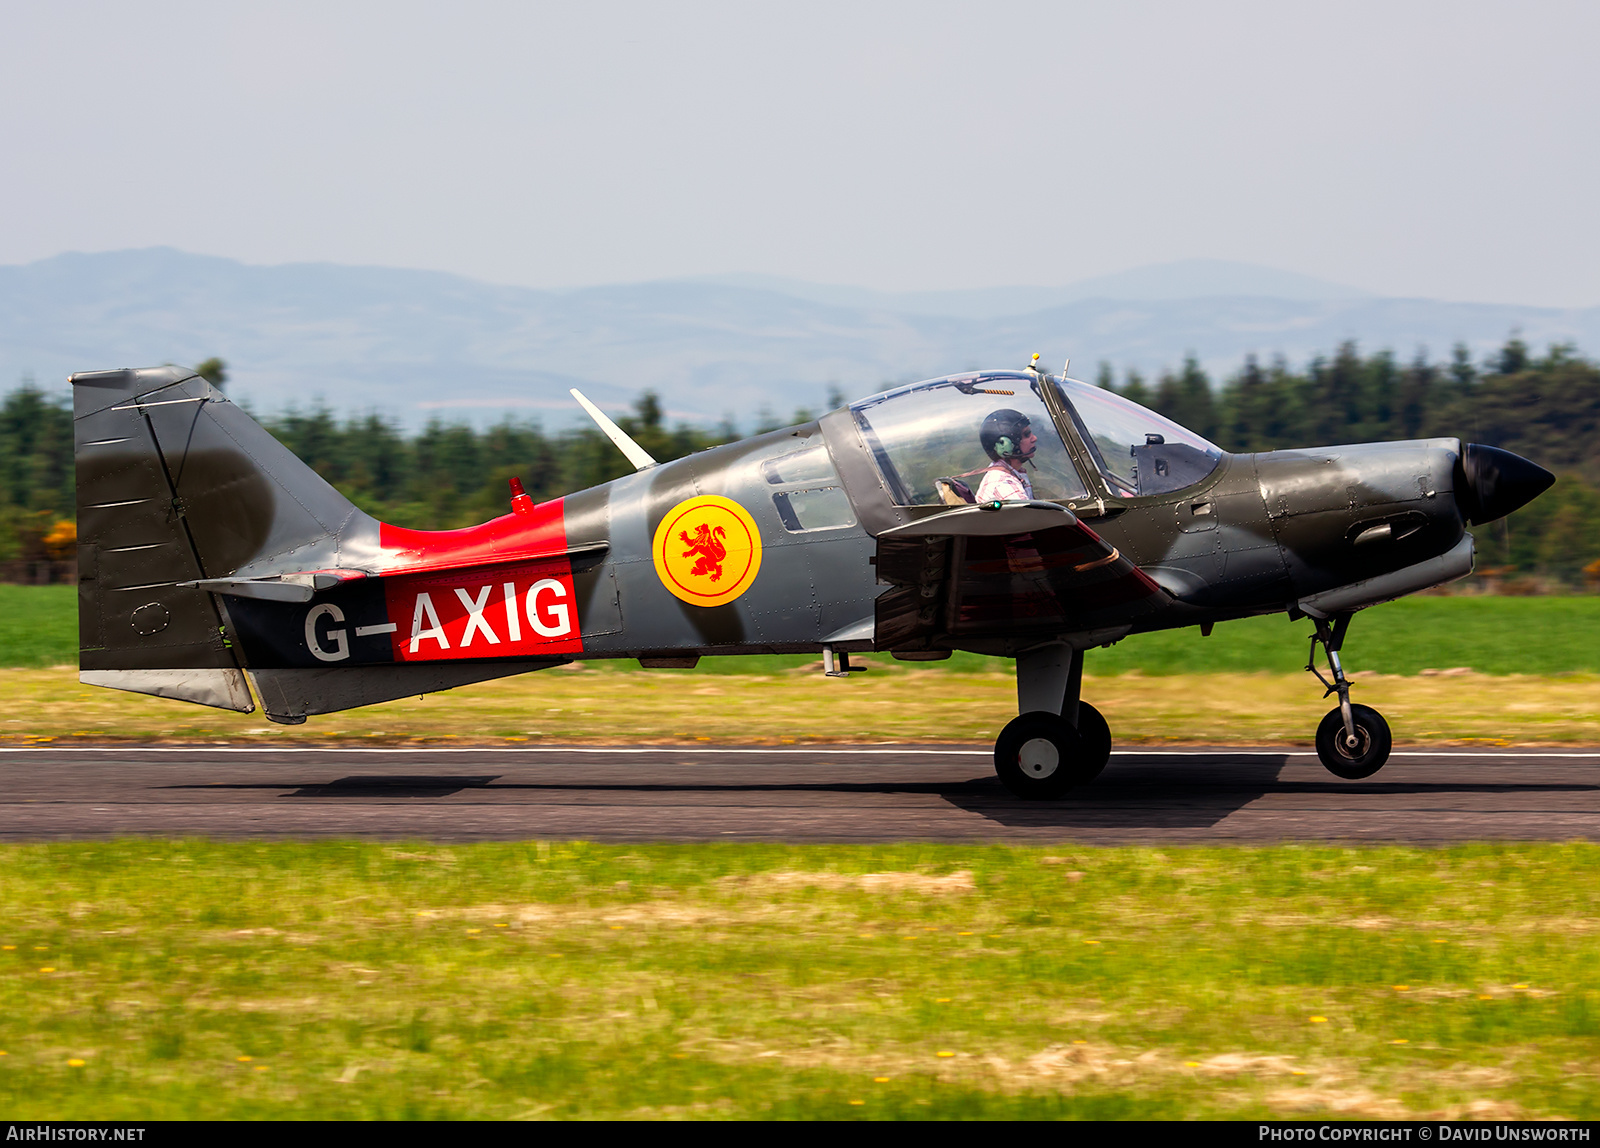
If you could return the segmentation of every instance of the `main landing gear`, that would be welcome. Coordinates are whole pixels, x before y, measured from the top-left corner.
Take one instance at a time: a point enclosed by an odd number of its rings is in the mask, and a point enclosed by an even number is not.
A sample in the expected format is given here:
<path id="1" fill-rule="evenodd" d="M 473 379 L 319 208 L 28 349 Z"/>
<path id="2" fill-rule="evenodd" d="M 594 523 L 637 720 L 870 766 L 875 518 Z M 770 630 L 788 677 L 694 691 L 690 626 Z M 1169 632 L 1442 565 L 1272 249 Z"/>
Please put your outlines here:
<path id="1" fill-rule="evenodd" d="M 1391 732 L 1387 723 L 1379 712 L 1367 706 L 1351 703 L 1349 698 L 1350 684 L 1345 676 L 1339 655 L 1351 615 L 1340 615 L 1332 619 L 1314 619 L 1317 631 L 1311 637 L 1311 650 L 1306 669 L 1316 675 L 1326 688 L 1325 697 L 1337 693 L 1340 704 L 1325 716 L 1318 727 L 1315 742 L 1319 758 L 1327 769 L 1341 778 L 1359 780 L 1373 775 L 1387 762 L 1392 746 Z M 1319 643 L 1324 650 L 1332 676 L 1331 682 L 1316 668 L 1316 654 Z"/>
<path id="2" fill-rule="evenodd" d="M 995 745 L 995 767 L 1000 780 L 1013 795 L 1026 799 L 1048 799 L 1060 797 L 1072 787 L 1092 781 L 1105 768 L 1111 749 L 1111 732 L 1103 716 L 1091 705 L 1080 700 L 1083 653 L 1063 645 L 1050 645 L 1017 657 L 1019 715 L 1004 727 Z"/>

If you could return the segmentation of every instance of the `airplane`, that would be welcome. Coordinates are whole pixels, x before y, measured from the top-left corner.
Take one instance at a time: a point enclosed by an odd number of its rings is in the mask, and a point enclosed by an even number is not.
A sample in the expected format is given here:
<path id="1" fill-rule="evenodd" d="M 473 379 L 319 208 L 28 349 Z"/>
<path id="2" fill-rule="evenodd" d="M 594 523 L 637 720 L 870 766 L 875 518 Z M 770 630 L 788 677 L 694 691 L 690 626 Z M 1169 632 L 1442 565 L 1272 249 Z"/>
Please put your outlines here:
<path id="1" fill-rule="evenodd" d="M 1377 710 L 1353 702 L 1339 651 L 1358 610 L 1466 576 L 1474 563 L 1470 525 L 1493 521 L 1527 503 L 1555 481 L 1546 469 L 1502 449 L 1445 438 L 1234 454 L 1111 391 L 1041 369 L 1038 355 L 1022 370 L 968 371 L 876 393 L 811 421 L 658 463 L 580 394 L 574 395 L 637 469 L 627 477 L 538 504 L 512 478 L 508 513 L 466 530 L 421 531 L 384 524 L 362 512 L 198 374 L 175 366 L 73 374 L 80 585 L 80 675 L 82 682 L 250 713 L 257 697 L 269 720 L 283 722 L 589 659 L 635 658 L 643 668 L 692 668 L 702 656 L 821 652 L 825 674 L 849 676 L 851 654 L 880 650 L 907 662 L 936 661 L 959 649 L 1016 661 L 1018 712 L 994 743 L 997 776 L 1020 799 L 1056 799 L 1097 777 L 1113 744 L 1105 717 L 1080 695 L 1086 652 L 1140 633 L 1277 613 L 1312 622 L 1310 669 L 1338 702 L 1315 731 L 1318 757 L 1339 778 L 1368 778 L 1388 761 L 1392 732 Z"/>

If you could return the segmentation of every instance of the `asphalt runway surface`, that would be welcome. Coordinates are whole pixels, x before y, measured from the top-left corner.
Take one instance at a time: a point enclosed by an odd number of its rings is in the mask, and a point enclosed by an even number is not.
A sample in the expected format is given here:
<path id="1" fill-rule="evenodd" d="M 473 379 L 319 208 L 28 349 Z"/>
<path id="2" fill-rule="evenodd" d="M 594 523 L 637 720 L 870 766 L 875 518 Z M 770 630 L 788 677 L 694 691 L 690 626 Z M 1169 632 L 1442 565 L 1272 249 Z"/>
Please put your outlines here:
<path id="1" fill-rule="evenodd" d="M 1600 750 L 1399 750 L 1380 774 L 1356 783 L 1327 774 L 1308 749 L 1119 750 L 1097 782 L 1053 803 L 1013 799 L 994 778 L 989 748 L 971 746 L 417 748 L 137 747 L 29 748 L 0 750 L 0 841 L 70 840 L 132 835 L 231 838 L 353 837 L 453 841 L 538 838 L 608 841 L 970 841 L 1120 843 L 1367 841 L 1434 843 L 1487 839 L 1600 840 Z"/>

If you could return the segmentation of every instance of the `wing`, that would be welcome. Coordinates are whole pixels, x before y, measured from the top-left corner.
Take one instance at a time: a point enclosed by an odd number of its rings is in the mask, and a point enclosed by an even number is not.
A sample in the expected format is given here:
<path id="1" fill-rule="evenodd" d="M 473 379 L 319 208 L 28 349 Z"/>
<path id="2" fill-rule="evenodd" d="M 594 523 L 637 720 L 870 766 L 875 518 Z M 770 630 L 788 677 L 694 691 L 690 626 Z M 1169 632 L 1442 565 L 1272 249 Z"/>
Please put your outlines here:
<path id="1" fill-rule="evenodd" d="M 1049 501 L 965 506 L 884 531 L 878 537 L 877 578 L 893 587 L 876 599 L 875 640 L 880 649 L 970 648 L 998 638 L 1001 645 L 1032 644 L 1061 635 L 1126 631 L 1136 619 L 1168 606 L 1171 597 L 1142 571 L 1065 508 Z"/>

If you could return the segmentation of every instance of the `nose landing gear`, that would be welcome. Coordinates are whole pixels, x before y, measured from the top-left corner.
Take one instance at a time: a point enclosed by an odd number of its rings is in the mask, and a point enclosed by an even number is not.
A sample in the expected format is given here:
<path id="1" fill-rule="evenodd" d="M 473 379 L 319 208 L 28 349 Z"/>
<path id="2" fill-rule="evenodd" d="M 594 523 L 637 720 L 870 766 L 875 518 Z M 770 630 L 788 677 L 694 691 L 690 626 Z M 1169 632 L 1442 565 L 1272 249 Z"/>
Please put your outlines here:
<path id="1" fill-rule="evenodd" d="M 1371 776 L 1385 765 L 1393 747 L 1389 725 L 1379 712 L 1367 706 L 1350 703 L 1350 684 L 1345 675 L 1339 655 L 1351 616 L 1347 614 L 1328 619 L 1313 619 L 1317 630 L 1311 637 L 1311 650 L 1306 669 L 1316 675 L 1326 688 L 1325 697 L 1337 693 L 1340 704 L 1325 716 L 1319 725 L 1315 741 L 1319 759 L 1329 771 L 1344 779 L 1357 780 Z M 1324 650 L 1332 677 L 1331 681 L 1316 668 L 1316 654 L 1319 643 Z"/>

